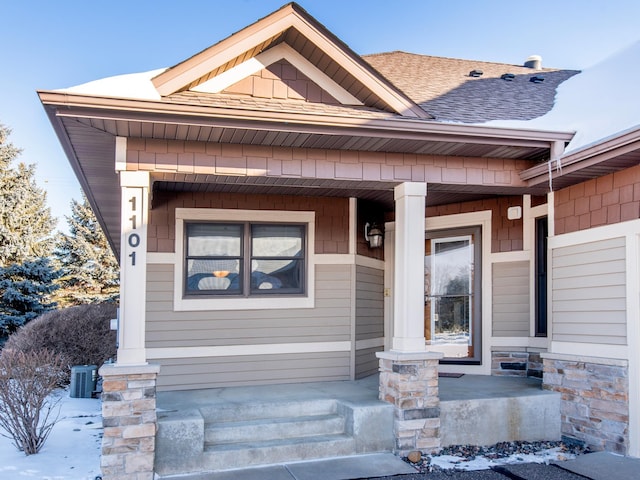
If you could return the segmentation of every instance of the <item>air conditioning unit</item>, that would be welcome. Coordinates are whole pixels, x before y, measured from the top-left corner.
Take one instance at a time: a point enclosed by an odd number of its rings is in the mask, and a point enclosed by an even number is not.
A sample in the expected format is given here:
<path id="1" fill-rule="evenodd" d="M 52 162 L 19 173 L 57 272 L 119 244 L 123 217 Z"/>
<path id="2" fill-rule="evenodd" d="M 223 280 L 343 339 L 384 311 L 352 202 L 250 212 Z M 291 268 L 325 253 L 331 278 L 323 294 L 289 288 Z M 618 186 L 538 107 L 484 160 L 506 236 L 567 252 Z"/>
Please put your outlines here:
<path id="1" fill-rule="evenodd" d="M 98 369 L 96 365 L 83 365 L 79 366 L 73 366 L 71 369 L 70 397 L 75 398 L 91 398 L 92 394 L 96 387 Z"/>

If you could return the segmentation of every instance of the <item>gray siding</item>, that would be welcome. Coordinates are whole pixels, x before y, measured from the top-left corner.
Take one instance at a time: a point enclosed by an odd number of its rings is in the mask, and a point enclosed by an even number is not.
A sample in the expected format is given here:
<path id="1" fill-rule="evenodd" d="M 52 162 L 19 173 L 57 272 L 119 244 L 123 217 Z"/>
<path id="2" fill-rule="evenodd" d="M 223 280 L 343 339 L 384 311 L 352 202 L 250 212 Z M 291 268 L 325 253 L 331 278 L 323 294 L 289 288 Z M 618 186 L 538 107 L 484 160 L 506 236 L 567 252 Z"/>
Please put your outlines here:
<path id="1" fill-rule="evenodd" d="M 528 260 L 515 262 L 494 263 L 492 271 L 492 314 L 493 322 L 492 331 L 494 337 L 528 337 L 530 333 L 530 268 Z"/>
<path id="2" fill-rule="evenodd" d="M 379 361 L 376 356 L 376 352 L 385 350 L 381 345 L 380 347 L 357 350 L 356 353 L 356 373 L 355 378 L 358 379 L 372 375 L 378 372 L 379 368 Z"/>
<path id="3" fill-rule="evenodd" d="M 379 338 L 384 337 L 384 271 L 359 265 L 356 268 L 356 310 L 355 314 L 356 322 L 356 341 Z M 374 352 L 383 350 L 383 347 L 358 350 L 356 354 L 355 377 L 360 378 L 377 372 L 378 362 Z"/>
<path id="4" fill-rule="evenodd" d="M 315 309 L 278 309 L 223 311 L 173 311 L 174 266 L 165 264 L 149 264 L 147 278 L 146 324 L 146 348 L 212 346 L 351 341 L 351 265 L 316 265 L 315 292 Z M 157 386 L 163 390 L 205 388 L 222 386 L 350 379 L 350 351 L 295 354 L 249 355 L 220 357 L 165 359 L 154 360 L 162 364 Z"/>
<path id="5" fill-rule="evenodd" d="M 349 380 L 350 375 L 349 362 L 350 356 L 349 352 L 331 352 L 325 353 L 267 355 L 255 355 L 207 358 L 169 359 L 153 360 L 161 365 L 157 388 L 162 391 L 175 390 L 183 390 L 265 384 L 292 383 L 320 381 Z"/>
<path id="6" fill-rule="evenodd" d="M 552 287 L 553 341 L 620 345 L 626 344 L 626 270 L 625 238 L 617 238 L 553 249 L 552 255 Z"/>
<path id="7" fill-rule="evenodd" d="M 284 343 L 350 341 L 350 313 L 351 309 L 350 290 L 350 267 L 346 265 L 316 265 L 316 293 L 314 309 L 282 309 L 223 311 L 173 311 L 173 266 L 152 264 L 148 266 L 147 285 L 146 348 L 240 345 Z"/>

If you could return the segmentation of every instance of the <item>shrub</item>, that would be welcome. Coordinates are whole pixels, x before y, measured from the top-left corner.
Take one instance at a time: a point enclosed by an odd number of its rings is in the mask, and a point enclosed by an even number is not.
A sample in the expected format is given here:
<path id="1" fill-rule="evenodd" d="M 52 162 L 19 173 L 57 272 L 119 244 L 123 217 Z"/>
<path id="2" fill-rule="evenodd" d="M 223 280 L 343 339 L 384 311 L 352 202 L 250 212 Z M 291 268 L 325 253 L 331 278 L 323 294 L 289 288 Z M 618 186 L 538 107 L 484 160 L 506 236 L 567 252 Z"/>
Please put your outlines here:
<path id="1" fill-rule="evenodd" d="M 116 355 L 116 332 L 110 329 L 110 319 L 115 318 L 117 306 L 112 303 L 83 305 L 47 312 L 29 323 L 10 336 L 4 347 L 3 351 L 12 350 L 27 352 L 46 349 L 57 353 L 61 355 L 68 368 L 66 375 L 70 375 L 70 366 L 76 365 L 93 364 L 99 366 Z"/>
<path id="2" fill-rule="evenodd" d="M 24 352 L 5 349 L 0 356 L 0 427 L 7 433 L 2 435 L 12 440 L 13 444 L 27 455 L 38 453 L 58 419 L 59 411 L 54 410 L 59 401 L 51 394 L 59 385 L 64 374 L 64 361 L 60 355 L 47 350 Z"/>

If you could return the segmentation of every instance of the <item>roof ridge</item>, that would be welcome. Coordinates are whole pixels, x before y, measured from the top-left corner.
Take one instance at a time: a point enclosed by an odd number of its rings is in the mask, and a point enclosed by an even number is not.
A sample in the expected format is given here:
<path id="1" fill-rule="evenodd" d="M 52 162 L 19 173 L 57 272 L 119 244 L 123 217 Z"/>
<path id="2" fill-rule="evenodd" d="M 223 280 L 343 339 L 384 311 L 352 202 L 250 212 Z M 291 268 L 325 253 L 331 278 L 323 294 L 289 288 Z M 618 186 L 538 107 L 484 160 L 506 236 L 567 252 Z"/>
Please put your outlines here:
<path id="1" fill-rule="evenodd" d="M 524 64 L 520 65 L 516 64 L 500 62 L 471 59 L 458 58 L 434 55 L 430 55 L 404 51 L 402 50 L 393 50 L 395 51 L 382 52 L 367 54 L 363 54 L 362 58 L 366 59 L 369 57 L 379 57 L 400 54 L 408 55 L 423 58 L 428 58 L 448 60 L 460 62 L 473 62 L 488 65 L 505 66 L 519 68 L 528 68 Z M 580 72 L 580 70 L 568 69 L 553 67 L 544 67 L 538 70 L 530 69 L 532 72 L 541 71 L 571 71 Z"/>

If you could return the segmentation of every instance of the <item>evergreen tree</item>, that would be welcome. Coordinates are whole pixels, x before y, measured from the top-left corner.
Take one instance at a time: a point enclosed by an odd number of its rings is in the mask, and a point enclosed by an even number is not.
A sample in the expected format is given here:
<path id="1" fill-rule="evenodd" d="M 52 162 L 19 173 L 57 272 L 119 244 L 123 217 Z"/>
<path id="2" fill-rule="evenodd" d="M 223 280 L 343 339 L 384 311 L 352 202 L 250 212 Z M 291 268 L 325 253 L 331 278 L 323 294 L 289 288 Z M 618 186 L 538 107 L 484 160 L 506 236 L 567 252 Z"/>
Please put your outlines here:
<path id="1" fill-rule="evenodd" d="M 72 215 L 67 218 L 70 235 L 59 234 L 56 244 L 55 254 L 62 270 L 62 275 L 58 282 L 61 288 L 57 293 L 57 300 L 64 306 L 104 302 L 113 302 L 117 300 L 119 292 L 119 266 L 85 196 L 80 204 L 74 199 L 71 204 Z"/>
<path id="2" fill-rule="evenodd" d="M 21 162 L 15 168 L 12 164 L 18 157 L 21 151 L 8 142 L 9 129 L 0 124 L 0 266 L 4 267 L 41 257 L 48 257 L 52 252 L 54 240 L 52 232 L 56 222 L 46 204 L 46 192 L 37 186 L 34 179 L 35 165 L 26 165 Z"/>
<path id="3" fill-rule="evenodd" d="M 31 261 L 26 261 L 21 264 L 13 264 L 7 267 L 0 267 L 0 333 L 5 336 L 14 332 L 21 326 L 43 313 L 56 307 L 56 302 L 50 301 L 50 294 L 59 287 L 53 283 L 59 274 L 53 267 L 48 259 L 41 258 Z"/>

